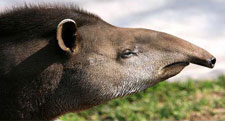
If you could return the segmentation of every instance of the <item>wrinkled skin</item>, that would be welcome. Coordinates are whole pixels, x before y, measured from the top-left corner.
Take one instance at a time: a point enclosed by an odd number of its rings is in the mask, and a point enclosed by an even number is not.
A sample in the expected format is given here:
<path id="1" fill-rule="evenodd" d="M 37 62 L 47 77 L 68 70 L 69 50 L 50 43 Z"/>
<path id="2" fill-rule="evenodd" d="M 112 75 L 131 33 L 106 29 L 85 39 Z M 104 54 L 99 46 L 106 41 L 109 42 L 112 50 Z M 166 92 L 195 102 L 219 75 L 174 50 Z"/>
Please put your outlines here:
<path id="1" fill-rule="evenodd" d="M 56 32 L 57 26 L 62 19 L 72 18 L 78 26 L 74 29 L 71 24 L 67 25 L 72 28 L 76 34 L 76 38 L 72 39 L 74 44 L 67 43 L 66 46 L 73 51 L 64 52 L 57 43 L 56 34 L 50 34 L 45 37 L 38 37 L 42 35 L 37 34 L 34 39 L 30 39 L 28 34 L 26 39 L 20 39 L 22 35 L 14 34 L 13 40 L 10 36 L 2 36 L 0 40 L 5 40 L 0 43 L 0 56 L 5 58 L 0 61 L 1 91 L 0 112 L 1 114 L 0 119 L 52 119 L 65 113 L 70 112 L 75 112 L 83 110 L 105 102 L 115 98 L 120 97 L 141 91 L 177 74 L 190 63 L 194 63 L 211 68 L 215 65 L 215 58 L 206 51 L 186 41 L 171 35 L 164 33 L 147 29 L 121 28 L 113 26 L 98 18 L 87 24 L 80 25 L 79 20 L 66 14 L 69 9 L 63 10 L 51 8 L 44 13 L 53 10 L 55 17 L 58 14 L 62 15 L 57 19 L 53 16 L 52 25 Z M 40 8 L 33 11 L 42 11 Z M 42 24 L 40 21 L 33 24 Z M 2 32 L 7 31 L 2 28 Z M 66 12 L 63 14 L 59 12 Z"/>

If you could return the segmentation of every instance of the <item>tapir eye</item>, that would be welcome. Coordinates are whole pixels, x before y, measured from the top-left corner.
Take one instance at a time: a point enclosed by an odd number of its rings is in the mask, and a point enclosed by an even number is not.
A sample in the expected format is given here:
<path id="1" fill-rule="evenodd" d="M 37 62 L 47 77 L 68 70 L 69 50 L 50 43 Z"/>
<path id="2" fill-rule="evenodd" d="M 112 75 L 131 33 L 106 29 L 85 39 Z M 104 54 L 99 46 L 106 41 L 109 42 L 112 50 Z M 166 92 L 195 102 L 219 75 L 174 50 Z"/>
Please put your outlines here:
<path id="1" fill-rule="evenodd" d="M 137 53 L 129 49 L 127 49 L 123 51 L 121 55 L 121 57 L 125 59 L 126 58 L 133 57 L 131 56 L 137 55 Z"/>

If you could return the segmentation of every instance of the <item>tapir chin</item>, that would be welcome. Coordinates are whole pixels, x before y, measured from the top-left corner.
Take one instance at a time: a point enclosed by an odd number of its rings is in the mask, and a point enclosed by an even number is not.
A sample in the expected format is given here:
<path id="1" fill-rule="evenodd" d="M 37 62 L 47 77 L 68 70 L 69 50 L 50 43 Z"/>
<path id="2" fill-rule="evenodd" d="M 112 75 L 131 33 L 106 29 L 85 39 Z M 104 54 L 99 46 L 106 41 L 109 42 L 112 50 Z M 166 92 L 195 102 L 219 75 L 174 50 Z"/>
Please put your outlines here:
<path id="1" fill-rule="evenodd" d="M 139 92 L 160 82 L 178 74 L 184 68 L 191 63 L 212 68 L 214 67 L 216 60 L 210 53 L 180 38 L 161 32 L 139 28 L 123 28 L 114 26 L 106 22 L 96 15 L 83 11 L 76 7 L 60 5 L 41 5 L 37 6 L 27 6 L 8 10 L 0 14 L 0 120 L 50 120 L 68 112 L 77 112 L 100 104 L 116 98 Z"/>

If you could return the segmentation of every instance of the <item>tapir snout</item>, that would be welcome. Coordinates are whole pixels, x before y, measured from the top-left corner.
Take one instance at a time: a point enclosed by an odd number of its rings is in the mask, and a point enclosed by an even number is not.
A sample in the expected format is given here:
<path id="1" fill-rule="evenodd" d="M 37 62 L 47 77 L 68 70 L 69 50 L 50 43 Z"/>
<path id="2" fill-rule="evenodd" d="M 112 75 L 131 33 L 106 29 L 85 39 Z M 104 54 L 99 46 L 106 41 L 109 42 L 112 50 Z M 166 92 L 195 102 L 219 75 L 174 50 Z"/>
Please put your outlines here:
<path id="1" fill-rule="evenodd" d="M 143 29 L 126 29 L 126 33 L 128 31 L 134 31 L 129 34 L 130 36 L 134 36 L 136 42 L 134 42 L 139 48 L 143 53 L 147 53 L 149 54 L 145 54 L 149 59 L 154 61 L 154 63 L 150 63 L 151 64 L 153 69 L 152 70 L 153 72 L 158 73 L 157 77 L 158 78 L 154 80 L 164 80 L 177 74 L 185 67 L 191 63 L 203 66 L 210 68 L 213 68 L 216 62 L 216 58 L 210 54 L 210 53 L 203 49 L 189 42 L 182 39 L 166 33 L 151 30 Z M 125 34 L 124 34 L 122 35 L 129 36 Z M 149 64 L 147 62 L 146 65 Z"/>
<path id="2" fill-rule="evenodd" d="M 174 52 L 174 51 L 182 54 L 187 57 L 185 58 L 188 60 L 183 60 L 189 63 L 191 63 L 207 67 L 212 68 L 213 68 L 216 62 L 216 58 L 210 54 L 210 53 L 203 49 L 182 39 L 176 37 L 165 33 L 159 33 L 159 38 L 162 38 L 164 42 L 165 41 L 167 42 L 164 44 L 170 45 L 165 47 L 167 47 Z"/>

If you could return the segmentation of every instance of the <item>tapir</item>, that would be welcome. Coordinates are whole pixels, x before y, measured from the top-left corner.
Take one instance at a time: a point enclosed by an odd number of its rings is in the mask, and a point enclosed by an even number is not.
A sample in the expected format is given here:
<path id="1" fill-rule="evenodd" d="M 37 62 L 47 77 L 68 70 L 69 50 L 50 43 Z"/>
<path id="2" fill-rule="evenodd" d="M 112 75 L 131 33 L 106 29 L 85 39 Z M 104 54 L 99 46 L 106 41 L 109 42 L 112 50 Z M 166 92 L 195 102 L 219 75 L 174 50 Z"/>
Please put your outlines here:
<path id="1" fill-rule="evenodd" d="M 69 112 L 78 112 L 106 102 L 113 99 L 139 92 L 160 82 L 176 75 L 191 63 L 211 68 L 213 68 L 217 59 L 205 50 L 182 39 L 166 33 L 142 28 L 125 28 L 117 27 L 106 22 L 96 15 L 85 11 L 77 7 L 62 5 L 35 5 L 31 6 L 27 6 L 10 9 L 0 14 L 0 120 L 50 120 Z"/>

